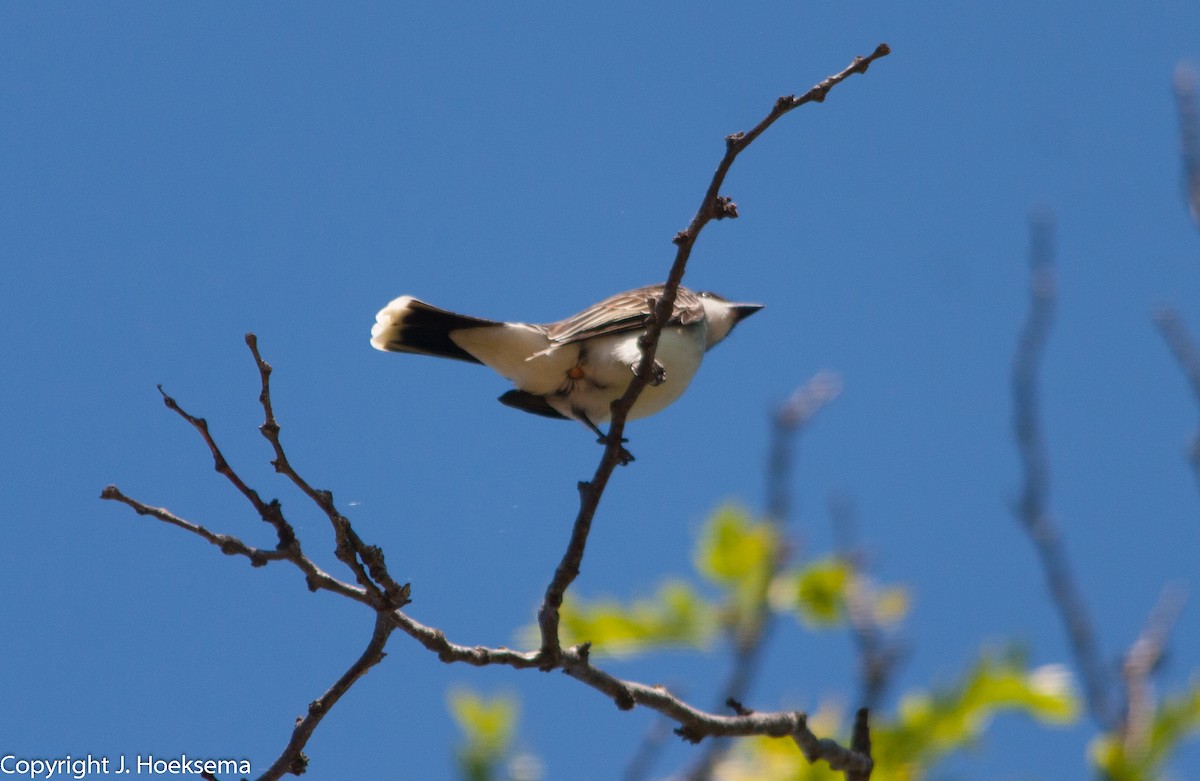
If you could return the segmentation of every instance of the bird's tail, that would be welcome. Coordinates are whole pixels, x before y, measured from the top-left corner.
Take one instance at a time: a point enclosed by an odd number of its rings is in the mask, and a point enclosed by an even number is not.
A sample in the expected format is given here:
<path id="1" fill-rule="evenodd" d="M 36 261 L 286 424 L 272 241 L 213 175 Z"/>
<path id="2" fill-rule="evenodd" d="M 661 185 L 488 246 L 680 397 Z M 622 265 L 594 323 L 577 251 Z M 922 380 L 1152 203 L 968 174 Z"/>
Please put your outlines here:
<path id="1" fill-rule="evenodd" d="M 376 315 L 376 323 L 372 328 L 371 345 L 379 350 L 420 354 L 454 359 L 476 363 L 482 363 L 451 340 L 450 333 L 459 330 L 503 325 L 495 321 L 461 315 L 434 307 L 411 296 L 403 296 L 393 300 Z"/>

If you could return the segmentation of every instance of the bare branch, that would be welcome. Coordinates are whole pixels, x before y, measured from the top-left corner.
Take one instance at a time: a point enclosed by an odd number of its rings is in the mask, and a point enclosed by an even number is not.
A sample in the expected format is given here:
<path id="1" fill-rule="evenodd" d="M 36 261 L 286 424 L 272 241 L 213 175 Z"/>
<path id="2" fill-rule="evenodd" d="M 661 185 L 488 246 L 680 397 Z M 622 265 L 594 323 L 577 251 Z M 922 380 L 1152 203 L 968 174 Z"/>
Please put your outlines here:
<path id="1" fill-rule="evenodd" d="M 804 715 L 792 712 L 758 713 L 743 712 L 736 716 L 716 715 L 699 710 L 673 695 L 665 688 L 620 679 L 590 664 L 588 644 L 561 650 L 560 665 L 565 673 L 608 696 L 623 711 L 641 705 L 666 716 L 680 725 L 676 732 L 692 743 L 707 737 L 766 735 L 775 737 L 792 736 L 805 752 L 811 763 L 825 758 L 834 769 L 867 768 L 871 766 L 869 755 L 842 747 L 832 740 L 818 738 L 808 730 Z M 518 669 L 528 669 L 542 665 L 541 652 L 519 652 L 504 648 L 459 645 L 448 640 L 442 631 L 425 626 L 398 610 L 390 614 L 393 623 L 447 663 L 461 662 L 475 666 L 502 665 Z"/>
<path id="2" fill-rule="evenodd" d="M 294 530 L 288 522 L 284 519 L 279 501 L 264 502 L 256 491 L 249 487 L 231 467 L 209 431 L 206 419 L 188 414 L 171 396 L 166 393 L 161 384 L 157 386 L 165 405 L 193 426 L 201 435 L 213 456 L 215 470 L 226 477 L 252 505 L 264 521 L 272 525 L 276 530 L 279 542 L 277 547 L 282 550 L 297 544 Z"/>
<path id="3" fill-rule="evenodd" d="M 287 746 L 269 769 L 260 776 L 259 781 L 274 781 L 286 774 L 301 775 L 307 770 L 308 759 L 303 753 L 303 749 L 313 732 L 327 713 L 354 684 L 385 657 L 384 648 L 390 634 L 395 628 L 385 613 L 378 612 L 370 641 L 360 656 L 323 695 L 310 703 L 306 714 L 298 720 Z"/>
<path id="4" fill-rule="evenodd" d="M 1013 365 L 1014 429 L 1023 470 L 1024 484 L 1016 511 L 1038 554 L 1051 597 L 1065 626 L 1069 642 L 1082 676 L 1088 704 L 1093 717 L 1104 729 L 1115 725 L 1110 675 L 1101 658 L 1091 620 L 1070 569 L 1064 545 L 1048 508 L 1048 467 L 1038 410 L 1038 367 L 1052 321 L 1055 301 L 1054 220 L 1048 213 L 1038 212 L 1031 219 L 1030 262 L 1031 266 L 1031 305 L 1028 318 L 1021 332 Z"/>
<path id="5" fill-rule="evenodd" d="M 737 716 L 720 716 L 697 710 L 663 689 L 618 679 L 590 665 L 587 645 L 563 650 L 558 637 L 558 612 L 566 590 L 578 575 L 592 519 L 614 467 L 629 460 L 621 444 L 626 417 L 650 376 L 660 334 L 671 312 L 691 249 L 702 227 L 712 220 L 736 216 L 736 205 L 717 193 L 736 155 L 780 116 L 803 103 L 823 100 L 830 89 L 854 73 L 864 73 L 871 62 L 890 53 L 883 43 L 869 56 L 856 58 L 852 64 L 799 97 L 780 98 L 771 113 L 750 132 L 729 136 L 724 156 L 695 218 L 674 240 L 678 250 L 661 298 L 655 304 L 640 342 L 643 352 L 639 368 L 624 395 L 613 404 L 613 414 L 603 457 L 592 480 L 579 485 L 581 501 L 570 542 L 550 584 L 538 615 L 543 640 L 537 652 L 452 644 L 441 631 L 415 621 L 401 610 L 409 601 L 409 586 L 397 584 L 388 572 L 381 549 L 364 543 L 335 505 L 330 491 L 316 489 L 293 468 L 282 446 L 270 393 L 271 366 L 262 359 L 254 333 L 245 336 L 261 378 L 260 403 L 266 416 L 259 430 L 275 450 L 272 465 L 316 504 L 329 517 L 337 542 L 335 555 L 353 571 L 358 587 L 324 574 L 303 552 L 277 501 L 266 503 L 230 468 L 202 418 L 191 416 L 164 392 L 164 403 L 200 432 L 219 470 L 277 531 L 280 547 L 268 552 L 133 499 L 109 485 L 101 498 L 122 502 L 140 514 L 149 515 L 197 535 L 229 554 L 245 556 L 257 567 L 276 560 L 290 561 L 305 573 L 310 590 L 325 589 L 370 606 L 377 613 L 371 640 L 362 654 L 324 695 L 311 703 L 307 714 L 298 721 L 288 746 L 262 778 L 275 780 L 286 773 L 303 774 L 308 764 L 301 750 L 323 717 L 342 695 L 384 656 L 383 649 L 391 632 L 399 628 L 445 662 L 460 662 L 479 666 L 497 664 L 520 669 L 561 667 L 564 672 L 611 697 L 622 710 L 642 704 L 679 722 L 678 734 L 694 742 L 709 737 L 758 734 L 793 737 L 811 763 L 822 759 L 856 778 L 868 778 L 872 765 L 865 711 L 861 711 L 853 750 L 811 734 L 802 713 L 754 714 L 739 708 Z"/>
<path id="6" fill-rule="evenodd" d="M 249 546 L 236 537 L 215 533 L 200 525 L 194 524 L 173 514 L 164 508 L 150 506 L 124 495 L 114 484 L 103 488 L 100 498 L 106 500 L 114 500 L 125 504 L 133 509 L 140 515 L 150 515 L 166 523 L 171 524 L 197 535 L 214 545 L 227 555 L 241 555 L 247 557 L 254 567 L 266 566 L 268 561 L 286 559 L 288 555 L 286 551 L 274 550 L 263 550 Z"/>
<path id="7" fill-rule="evenodd" d="M 326 574 L 301 552 L 298 540 L 286 550 L 264 551 L 249 546 L 232 536 L 214 533 L 205 527 L 189 522 L 162 508 L 152 507 L 125 495 L 113 485 L 103 491 L 102 498 L 126 504 L 139 514 L 149 515 L 201 537 L 229 555 L 242 555 L 258 566 L 277 560 L 290 561 L 304 572 L 311 590 L 325 589 L 370 606 L 376 611 L 376 627 L 367 649 L 328 692 L 310 705 L 309 714 L 299 721 L 286 750 L 261 778 L 278 779 L 283 773 L 303 773 L 307 761 L 300 752 L 321 719 L 353 683 L 382 658 L 382 649 L 391 630 L 400 629 L 447 663 L 465 663 L 475 666 L 502 665 L 521 670 L 545 666 L 545 657 L 541 650 L 526 652 L 482 646 L 466 646 L 450 642 L 443 632 L 412 619 L 398 608 L 390 608 L 365 588 L 344 583 Z M 624 710 L 642 704 L 679 722 L 678 733 L 695 742 L 705 737 L 759 734 L 777 736 L 790 735 L 802 747 L 810 761 L 825 759 L 836 768 L 870 768 L 870 759 L 826 739 L 819 739 L 808 730 L 801 713 L 754 714 L 744 712 L 737 718 L 713 715 L 694 708 L 661 688 L 621 680 L 590 665 L 587 645 L 560 651 L 559 664 L 566 673 L 609 696 Z M 264 408 L 270 410 L 269 387 L 264 387 Z M 190 422 L 191 418 L 175 404 L 173 408 Z M 245 484 L 235 474 L 234 485 Z M 272 412 L 268 412 L 268 422 L 275 420 Z M 401 596 L 407 601 L 407 586 Z M 294 480 L 306 483 L 298 474 Z M 206 437 L 211 449 L 217 447 Z M 282 451 L 277 438 L 272 441 Z"/>
<path id="8" fill-rule="evenodd" d="M 298 545 L 285 551 L 260 549 L 247 545 L 237 537 L 215 533 L 204 527 L 180 518 L 164 508 L 151 506 L 126 496 L 113 484 L 103 490 L 100 498 L 124 503 L 140 515 L 149 515 L 169 524 L 176 526 L 199 536 L 216 546 L 227 555 L 241 555 L 247 557 L 254 567 L 264 566 L 271 561 L 285 560 L 293 563 L 304 573 L 310 591 L 326 590 L 369 605 L 370 601 L 363 590 L 332 577 L 299 551 Z"/>
<path id="9" fill-rule="evenodd" d="M 835 770 L 844 770 L 869 774 L 873 764 L 868 754 L 846 748 L 829 739 L 818 738 L 808 729 L 806 715 L 796 712 L 752 713 L 744 711 L 734 716 L 715 715 L 697 709 L 675 697 L 663 686 L 652 686 L 620 680 L 590 665 L 586 645 L 563 651 L 563 671 L 610 696 L 619 709 L 627 710 L 639 704 L 666 715 L 680 724 L 676 731 L 685 740 L 695 743 L 709 737 L 728 737 L 758 735 L 793 738 L 811 764 L 823 759 Z M 866 713 L 862 710 L 863 729 L 866 729 Z"/>
<path id="10" fill-rule="evenodd" d="M 728 172 L 738 154 L 780 117 L 795 108 L 809 102 L 822 102 L 832 88 L 855 73 L 864 73 L 872 62 L 891 53 L 887 44 L 881 42 L 868 57 L 856 57 L 849 67 L 823 81 L 802 95 L 781 97 L 767 116 L 748 132 L 734 134 L 726 138 L 726 151 L 715 172 L 698 209 L 688 226 L 674 237 L 676 255 L 661 296 L 646 324 L 646 332 L 640 340 L 642 356 L 638 369 L 623 396 L 612 404 L 612 415 L 604 453 L 592 479 L 579 484 L 581 500 L 568 546 L 546 591 L 538 616 L 545 669 L 553 669 L 561 651 L 558 633 L 560 608 L 566 590 L 578 575 L 592 521 L 601 497 L 616 466 L 628 460 L 622 444 L 627 415 L 653 373 L 654 359 L 662 329 L 670 318 L 691 251 L 702 229 L 712 220 L 737 217 L 737 208 L 731 199 L 719 193 Z"/>
<path id="11" fill-rule="evenodd" d="M 245 340 L 252 353 L 261 378 L 260 402 L 264 410 L 265 420 L 259 430 L 272 446 L 276 456 L 272 463 L 277 472 L 285 475 L 327 515 L 334 529 L 336 541 L 335 555 L 352 570 L 359 585 L 374 599 L 379 601 L 384 608 L 399 608 L 408 603 L 409 586 L 398 584 L 387 571 L 382 550 L 376 546 L 366 545 L 353 530 L 348 519 L 336 509 L 331 491 L 314 489 L 291 465 L 280 441 L 280 427 L 275 417 L 271 400 L 269 383 L 272 367 L 262 359 L 258 349 L 256 334 L 247 333 Z"/>

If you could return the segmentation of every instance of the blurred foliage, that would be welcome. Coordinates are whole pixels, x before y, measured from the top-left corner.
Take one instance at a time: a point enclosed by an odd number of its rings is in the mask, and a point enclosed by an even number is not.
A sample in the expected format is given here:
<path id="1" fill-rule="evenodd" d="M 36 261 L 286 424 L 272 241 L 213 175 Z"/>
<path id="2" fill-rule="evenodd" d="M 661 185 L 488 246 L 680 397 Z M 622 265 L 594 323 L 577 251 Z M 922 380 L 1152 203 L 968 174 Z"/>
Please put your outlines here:
<path id="1" fill-rule="evenodd" d="M 655 594 L 626 603 L 611 599 L 588 600 L 569 595 L 560 612 L 563 644 L 592 643 L 593 653 L 628 654 L 664 647 L 708 648 L 721 636 L 737 638 L 757 625 L 764 604 L 776 613 L 790 615 L 811 631 L 845 628 L 880 630 L 895 626 L 910 612 L 910 597 L 903 587 L 877 585 L 846 557 L 830 556 L 784 565 L 787 548 L 777 525 L 733 504 L 718 508 L 703 525 L 692 559 L 699 577 L 694 583 L 680 578 L 663 581 Z M 945 689 L 904 695 L 892 716 L 872 713 L 871 734 L 876 767 L 872 781 L 922 781 L 945 756 L 979 742 L 995 714 L 1020 713 L 1050 726 L 1076 720 L 1080 706 L 1068 668 L 1054 664 L 1030 670 L 1020 654 L 983 654 L 962 680 Z M 1163 769 L 1179 742 L 1200 730 L 1200 684 L 1184 695 L 1164 701 L 1149 717 L 1138 741 L 1118 734 L 1101 735 L 1089 749 L 1102 781 L 1168 781 Z M 810 766 L 791 740 L 747 738 L 717 768 L 714 778 L 724 781 L 842 781 L 845 777 L 822 763 Z M 516 708 L 509 700 L 485 701 L 467 698 L 454 711 L 469 740 L 459 754 L 465 780 L 498 779 L 499 758 L 506 752 Z M 848 738 L 849 726 L 836 710 L 825 708 L 809 717 L 810 726 L 817 735 Z M 524 638 L 534 645 L 539 639 L 537 627 L 529 627 Z M 713 598 L 703 594 L 701 579 L 718 592 Z"/>
<path id="2" fill-rule="evenodd" d="M 848 621 L 866 622 L 879 627 L 895 626 L 907 616 L 910 604 L 908 591 L 900 587 L 881 588 L 864 576 L 846 558 L 829 557 L 810 562 L 800 567 L 783 572 L 771 584 L 770 597 L 772 608 L 782 612 L 793 612 L 806 627 L 816 630 L 841 627 Z"/>
<path id="3" fill-rule="evenodd" d="M 712 582 L 731 592 L 760 593 L 779 553 L 780 539 L 775 525 L 764 521 L 755 521 L 745 509 L 735 505 L 726 505 L 719 508 L 705 523 L 694 553 L 694 560 L 697 571 Z"/>
<path id="4" fill-rule="evenodd" d="M 922 778 L 929 767 L 952 751 L 970 745 L 980 737 L 995 714 L 1004 711 L 1020 712 L 1045 724 L 1068 724 L 1077 717 L 1080 705 L 1067 667 L 1056 665 L 1027 670 L 1021 661 L 1014 658 L 999 660 L 985 656 L 958 685 L 936 693 L 911 694 L 902 698 L 895 719 L 878 723 L 872 730 L 873 752 L 882 772 L 872 774 L 876 781 L 906 781 Z"/>
<path id="5" fill-rule="evenodd" d="M 805 625 L 811 628 L 831 628 L 842 624 L 848 619 L 848 594 L 854 572 L 849 562 L 833 557 L 812 562 L 801 569 L 789 572 L 778 578 L 772 588 L 772 601 L 777 608 L 794 610 Z"/>
<path id="6" fill-rule="evenodd" d="M 985 655 L 958 684 L 936 693 L 915 693 L 903 697 L 895 717 L 873 717 L 871 736 L 876 767 L 871 777 L 873 781 L 918 781 L 925 778 L 936 763 L 950 753 L 973 744 L 980 738 L 994 715 L 1004 711 L 1021 713 L 1047 724 L 1064 724 L 1076 718 L 1079 703 L 1067 669 L 1055 666 L 1027 670 L 1018 658 L 997 659 Z M 743 741 L 718 768 L 714 778 L 724 781 L 842 781 L 844 777 L 824 763 L 809 765 L 792 741 L 755 738 Z M 848 727 L 825 710 L 810 718 L 810 728 L 822 736 L 848 733 Z"/>
<path id="7" fill-rule="evenodd" d="M 663 647 L 708 649 L 723 629 L 737 637 L 754 627 L 765 599 L 773 610 L 794 615 L 811 629 L 842 627 L 851 616 L 878 626 L 896 625 L 907 613 L 910 599 L 903 588 L 878 588 L 845 560 L 830 556 L 776 573 L 784 548 L 777 526 L 769 521 L 755 519 L 743 508 L 728 504 L 715 511 L 702 528 L 693 557 L 698 573 L 721 592 L 712 600 L 700 592 L 700 586 L 678 578 L 664 581 L 653 596 L 640 598 L 626 604 L 611 598 L 589 600 L 570 594 L 560 610 L 562 639 L 568 645 L 589 641 L 595 654 L 623 655 Z M 535 644 L 539 638 L 536 625 L 522 630 L 521 644 Z"/>
<path id="8" fill-rule="evenodd" d="M 1143 735 L 1108 733 L 1095 739 L 1089 749 L 1092 761 L 1107 781 L 1162 781 L 1171 777 L 1165 771 L 1164 766 L 1179 743 L 1186 738 L 1200 731 L 1200 684 L 1192 684 L 1190 690 L 1180 696 L 1168 698 L 1155 708 L 1149 719 L 1148 727 Z"/>
<path id="9" fill-rule="evenodd" d="M 467 689 L 457 689 L 449 695 L 450 712 L 463 735 L 463 740 L 456 749 L 456 757 L 462 781 L 498 781 L 509 777 L 502 770 L 509 757 L 519 709 L 516 696 L 502 695 L 487 699 Z"/>
<path id="10" fill-rule="evenodd" d="M 560 613 L 560 637 L 566 646 L 591 641 L 595 652 L 617 655 L 628 654 L 654 647 L 679 647 L 704 648 L 710 645 L 718 630 L 717 609 L 684 581 L 672 580 L 663 583 L 653 597 L 636 600 L 626 607 L 615 600 L 584 601 L 573 596 L 566 597 Z"/>

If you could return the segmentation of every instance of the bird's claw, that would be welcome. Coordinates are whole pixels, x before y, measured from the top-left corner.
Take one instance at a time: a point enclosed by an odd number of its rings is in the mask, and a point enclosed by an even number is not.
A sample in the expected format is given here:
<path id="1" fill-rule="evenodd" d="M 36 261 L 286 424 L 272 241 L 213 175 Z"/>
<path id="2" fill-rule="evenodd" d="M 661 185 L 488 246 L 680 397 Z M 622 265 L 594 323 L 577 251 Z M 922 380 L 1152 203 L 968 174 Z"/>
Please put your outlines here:
<path id="1" fill-rule="evenodd" d="M 650 376 L 647 382 L 651 387 L 657 387 L 665 382 L 667 373 L 665 366 L 655 359 L 652 367 Z M 638 364 L 631 364 L 631 370 L 636 376 L 638 373 Z"/>
<path id="2" fill-rule="evenodd" d="M 635 460 L 635 457 L 622 445 L 630 440 L 626 438 L 622 438 L 618 446 L 617 459 L 617 463 L 622 466 L 627 465 Z M 607 435 L 602 435 L 597 439 L 597 443 L 607 446 L 611 443 Z"/>

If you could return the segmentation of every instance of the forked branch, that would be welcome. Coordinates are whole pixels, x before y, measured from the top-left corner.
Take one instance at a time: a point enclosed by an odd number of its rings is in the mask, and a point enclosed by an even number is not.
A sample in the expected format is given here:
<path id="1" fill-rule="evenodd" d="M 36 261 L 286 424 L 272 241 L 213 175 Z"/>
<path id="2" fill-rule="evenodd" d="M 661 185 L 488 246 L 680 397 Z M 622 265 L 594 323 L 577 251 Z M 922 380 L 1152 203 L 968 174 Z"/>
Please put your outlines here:
<path id="1" fill-rule="evenodd" d="M 328 691 L 310 704 L 307 714 L 299 720 L 283 753 L 261 778 L 274 780 L 286 773 L 303 774 L 308 762 L 301 751 L 322 718 L 349 688 L 384 657 L 383 649 L 391 632 L 399 628 L 445 662 L 561 670 L 610 697 L 623 710 L 642 704 L 678 722 L 677 733 L 688 740 L 737 735 L 791 736 L 810 761 L 826 760 L 832 768 L 845 771 L 850 781 L 866 781 L 872 768 L 866 709 L 859 712 L 850 749 L 811 733 L 803 714 L 790 712 L 719 715 L 697 710 L 664 689 L 619 679 L 591 665 L 587 645 L 563 649 L 558 636 L 559 612 L 564 593 L 578 575 L 593 517 L 616 465 L 624 463 L 621 442 L 628 413 L 650 377 L 660 334 L 670 316 L 692 247 L 702 228 L 711 220 L 738 216 L 735 203 L 718 193 L 736 156 L 779 117 L 804 103 L 823 101 L 832 87 L 891 52 L 881 43 L 870 56 L 855 58 L 851 65 L 801 95 L 779 98 L 770 113 L 750 131 L 727 137 L 726 152 L 689 227 L 675 236 L 676 256 L 661 296 L 647 320 L 640 366 L 624 395 L 613 404 L 613 414 L 604 453 L 592 479 L 579 485 L 581 501 L 568 546 L 548 587 L 538 616 L 543 640 L 538 650 L 527 652 L 451 643 L 441 631 L 415 621 L 402 610 L 409 603 L 410 589 L 390 577 L 381 549 L 364 542 L 336 506 L 331 492 L 314 488 L 291 464 L 282 444 L 270 392 L 271 367 L 261 356 L 254 334 L 245 336 L 262 381 L 259 400 L 265 416 L 260 430 L 275 452 L 271 464 L 324 512 L 333 528 L 337 556 L 352 572 L 355 583 L 344 582 L 323 571 L 302 551 L 300 542 L 276 499 L 266 503 L 229 465 L 203 420 L 186 412 L 164 391 L 164 403 L 198 431 L 212 454 L 215 466 L 275 530 L 278 545 L 272 550 L 257 548 L 125 495 L 113 485 L 103 490 L 102 498 L 123 503 L 136 511 L 195 534 L 232 556 L 244 556 L 254 567 L 287 560 L 304 574 L 309 590 L 333 592 L 370 607 L 376 613 L 373 633 L 365 650 Z"/>

